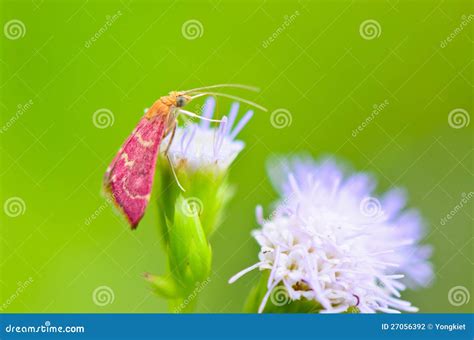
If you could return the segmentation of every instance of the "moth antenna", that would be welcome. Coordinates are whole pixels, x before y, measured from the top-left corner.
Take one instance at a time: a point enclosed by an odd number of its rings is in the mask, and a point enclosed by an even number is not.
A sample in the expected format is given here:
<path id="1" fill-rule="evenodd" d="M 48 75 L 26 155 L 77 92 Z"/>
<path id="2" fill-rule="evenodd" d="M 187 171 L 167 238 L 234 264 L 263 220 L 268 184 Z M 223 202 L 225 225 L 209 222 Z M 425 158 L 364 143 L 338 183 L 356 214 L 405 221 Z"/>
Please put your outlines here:
<path id="1" fill-rule="evenodd" d="M 260 88 L 252 86 L 240 84 L 216 84 L 218 85 L 214 85 L 196 88 L 184 91 L 182 91 L 184 94 L 197 91 L 205 90 L 209 89 L 226 87 L 233 88 L 238 88 L 256 92 L 260 92 Z"/>
<path id="2" fill-rule="evenodd" d="M 204 92 L 200 93 L 195 93 L 195 94 L 191 96 L 191 100 L 204 96 L 208 95 L 215 96 L 219 96 L 236 100 L 247 104 L 266 112 L 268 111 L 266 108 L 256 103 L 237 96 L 222 93 L 218 92 Z"/>
<path id="3" fill-rule="evenodd" d="M 179 180 L 176 173 L 173 163 L 169 155 L 170 154 L 166 154 L 166 156 L 168 160 L 174 177 L 177 184 L 180 189 L 184 192 L 186 191 L 183 187 L 179 181 Z"/>
<path id="4" fill-rule="evenodd" d="M 201 119 L 202 120 L 213 122 L 221 122 L 224 120 L 212 119 L 204 117 L 192 112 L 180 109 L 179 109 L 178 113 L 182 113 L 188 116 Z"/>

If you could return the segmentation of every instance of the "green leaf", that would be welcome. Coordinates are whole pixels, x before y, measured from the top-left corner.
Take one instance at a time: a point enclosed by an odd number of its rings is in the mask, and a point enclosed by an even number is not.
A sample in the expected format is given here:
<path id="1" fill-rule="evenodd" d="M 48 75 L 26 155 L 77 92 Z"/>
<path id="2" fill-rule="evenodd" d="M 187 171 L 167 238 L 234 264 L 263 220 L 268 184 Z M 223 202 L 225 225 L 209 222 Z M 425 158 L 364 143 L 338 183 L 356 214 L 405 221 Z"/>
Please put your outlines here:
<path id="1" fill-rule="evenodd" d="M 167 277 L 155 275 L 149 273 L 145 273 L 145 279 L 151 283 L 153 291 L 157 294 L 169 299 L 175 299 L 179 296 L 178 292 L 178 288 L 175 282 L 172 277 Z"/>
<path id="2" fill-rule="evenodd" d="M 352 306 L 348 307 L 348 309 L 344 312 L 342 313 L 350 314 L 354 313 L 355 314 L 360 313 L 360 311 L 358 307 L 356 306 Z"/>
<path id="3" fill-rule="evenodd" d="M 297 300 L 291 300 L 288 295 L 284 296 L 285 290 L 283 285 L 277 285 L 273 290 L 264 308 L 263 313 L 318 313 L 322 308 L 320 304 L 313 300 L 308 300 L 304 298 Z M 267 286 L 270 270 L 265 270 L 262 274 L 258 283 L 251 290 L 244 306 L 244 312 L 250 313 L 254 313 L 258 312 L 259 307 L 262 302 L 264 297 L 268 290 Z M 277 294 L 281 294 L 278 298 Z M 272 294 L 275 294 L 273 299 Z"/>

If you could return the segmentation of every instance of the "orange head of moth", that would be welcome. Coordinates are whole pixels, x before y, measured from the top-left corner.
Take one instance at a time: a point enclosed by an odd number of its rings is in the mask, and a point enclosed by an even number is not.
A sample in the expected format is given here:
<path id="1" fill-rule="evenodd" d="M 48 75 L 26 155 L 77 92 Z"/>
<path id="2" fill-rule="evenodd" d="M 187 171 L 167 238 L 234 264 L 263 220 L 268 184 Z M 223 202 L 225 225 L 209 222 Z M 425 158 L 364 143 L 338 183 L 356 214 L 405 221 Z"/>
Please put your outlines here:
<path id="1" fill-rule="evenodd" d="M 145 116 L 149 119 L 153 117 L 159 116 L 164 117 L 169 117 L 170 121 L 174 120 L 177 115 L 177 109 L 178 109 L 186 105 L 192 98 L 188 95 L 182 92 L 172 91 L 166 96 L 164 96 L 157 100 L 153 105 L 147 112 Z"/>
<path id="2" fill-rule="evenodd" d="M 171 92 L 170 92 L 168 96 L 162 98 L 162 100 L 165 104 L 179 108 L 184 107 L 190 100 L 191 102 L 191 96 L 185 94 L 184 92 L 173 91 Z"/>

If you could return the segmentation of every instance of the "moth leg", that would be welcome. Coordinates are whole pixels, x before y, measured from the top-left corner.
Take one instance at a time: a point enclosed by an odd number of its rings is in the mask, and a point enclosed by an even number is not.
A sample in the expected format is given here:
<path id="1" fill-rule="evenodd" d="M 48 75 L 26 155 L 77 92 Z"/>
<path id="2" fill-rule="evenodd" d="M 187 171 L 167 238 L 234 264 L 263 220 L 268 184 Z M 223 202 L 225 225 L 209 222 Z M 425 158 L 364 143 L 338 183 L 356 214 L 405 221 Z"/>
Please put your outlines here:
<path id="1" fill-rule="evenodd" d="M 169 155 L 170 154 L 165 153 L 166 156 L 168 160 L 174 177 L 179 188 L 184 192 L 186 191 L 180 183 L 178 178 L 172 161 Z"/>
<path id="2" fill-rule="evenodd" d="M 168 152 L 175 136 L 176 128 L 177 125 L 176 120 L 175 122 L 172 129 L 170 138 L 167 146 L 164 152 L 165 155 L 168 156 Z"/>
<path id="3" fill-rule="evenodd" d="M 169 163 L 174 177 L 179 188 L 184 192 L 185 192 L 185 190 L 179 181 L 175 170 L 174 165 L 168 153 L 169 150 L 175 136 L 175 134 L 177 126 L 177 122 L 176 119 L 172 127 L 170 139 L 164 153 Z M 170 132 L 168 131 L 165 133 L 167 134 Z"/>

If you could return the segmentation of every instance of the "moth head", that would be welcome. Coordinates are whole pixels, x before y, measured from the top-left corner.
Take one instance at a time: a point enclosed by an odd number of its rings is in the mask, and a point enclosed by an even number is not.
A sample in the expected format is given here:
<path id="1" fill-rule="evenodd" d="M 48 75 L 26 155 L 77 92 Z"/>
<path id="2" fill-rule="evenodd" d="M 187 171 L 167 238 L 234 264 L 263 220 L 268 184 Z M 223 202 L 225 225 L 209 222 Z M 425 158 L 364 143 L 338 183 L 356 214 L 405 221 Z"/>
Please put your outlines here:
<path id="1" fill-rule="evenodd" d="M 187 95 L 181 94 L 178 93 L 175 100 L 176 104 L 176 107 L 182 107 L 186 105 L 191 99 L 191 97 Z"/>

